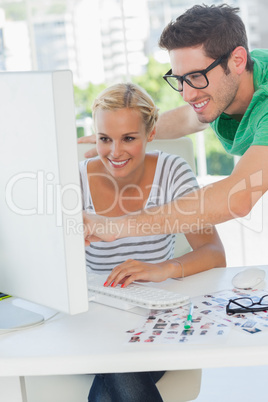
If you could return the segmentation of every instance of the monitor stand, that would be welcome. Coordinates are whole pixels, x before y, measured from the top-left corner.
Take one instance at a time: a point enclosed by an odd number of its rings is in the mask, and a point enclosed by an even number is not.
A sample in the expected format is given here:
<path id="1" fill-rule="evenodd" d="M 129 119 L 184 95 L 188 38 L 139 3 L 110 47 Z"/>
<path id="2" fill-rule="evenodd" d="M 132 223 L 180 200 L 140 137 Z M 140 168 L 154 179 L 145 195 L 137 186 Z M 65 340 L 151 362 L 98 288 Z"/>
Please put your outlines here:
<path id="1" fill-rule="evenodd" d="M 0 333 L 5 330 L 8 332 L 13 330 L 20 329 L 33 326 L 43 322 L 45 318 L 39 314 L 14 305 L 13 305 L 9 299 L 5 300 L 0 300 Z"/>

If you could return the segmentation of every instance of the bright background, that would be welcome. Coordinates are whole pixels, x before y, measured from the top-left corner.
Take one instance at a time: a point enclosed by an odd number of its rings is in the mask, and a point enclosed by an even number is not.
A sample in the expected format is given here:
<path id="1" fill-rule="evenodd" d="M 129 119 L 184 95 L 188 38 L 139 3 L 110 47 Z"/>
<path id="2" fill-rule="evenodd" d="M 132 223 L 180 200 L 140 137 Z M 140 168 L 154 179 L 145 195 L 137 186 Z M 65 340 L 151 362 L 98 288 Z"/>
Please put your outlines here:
<path id="1" fill-rule="evenodd" d="M 119 81 L 135 81 L 144 87 L 152 96 L 162 112 L 183 103 L 180 96 L 165 83 L 161 76 L 169 69 L 168 54 L 157 47 L 158 40 L 162 30 L 169 21 L 176 18 L 188 8 L 195 4 L 219 4 L 223 1 L 173 0 L 5 0 L 0 0 L 0 71 L 48 70 L 69 69 L 73 71 L 78 136 L 91 134 L 91 104 L 97 93 L 106 86 Z M 268 231 L 268 199 L 266 195 L 257 204 L 248 217 L 218 225 L 218 229 L 225 247 L 229 266 L 263 264 L 268 263 L 268 249 L 267 245 Z M 267 402 L 267 366 L 257 368 L 230 368 L 204 370 L 202 387 L 198 402 L 250 402 L 255 399 L 261 402 Z M 210 129 L 205 134 L 199 133 L 191 136 L 195 145 L 198 177 L 200 184 L 207 184 L 231 172 L 235 162 L 232 157 L 227 155 Z M 235 0 L 224 2 L 240 8 L 240 14 L 246 26 L 249 40 L 250 49 L 267 47 L 268 39 L 268 27 L 267 20 L 268 2 L 264 0 Z"/>

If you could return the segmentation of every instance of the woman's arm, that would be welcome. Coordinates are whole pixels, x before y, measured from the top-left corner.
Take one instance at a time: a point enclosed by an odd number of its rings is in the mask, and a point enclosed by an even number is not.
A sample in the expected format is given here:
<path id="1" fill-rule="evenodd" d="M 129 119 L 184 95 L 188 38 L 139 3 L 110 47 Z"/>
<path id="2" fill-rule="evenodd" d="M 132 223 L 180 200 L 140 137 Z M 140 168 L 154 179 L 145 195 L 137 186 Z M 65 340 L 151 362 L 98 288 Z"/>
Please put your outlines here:
<path id="1" fill-rule="evenodd" d="M 213 268 L 226 266 L 226 261 L 224 248 L 215 227 L 209 227 L 211 228 L 204 229 L 203 232 L 190 233 L 185 235 L 189 243 L 193 250 L 190 252 L 180 257 L 175 259 L 183 267 L 181 275 L 177 269 L 177 276 L 172 276 L 175 277 L 188 276 Z"/>
<path id="2" fill-rule="evenodd" d="M 225 254 L 223 246 L 215 228 L 209 228 L 210 233 L 198 233 L 186 235 L 188 241 L 193 249 L 192 251 L 178 258 L 171 259 L 164 262 L 155 264 L 138 261 L 130 259 L 114 268 L 114 269 L 108 277 L 105 286 L 115 286 L 120 283 L 121 283 L 124 288 L 134 281 L 145 281 L 160 282 L 170 278 L 179 278 L 201 272 L 216 267 L 222 267 L 226 266 Z"/>

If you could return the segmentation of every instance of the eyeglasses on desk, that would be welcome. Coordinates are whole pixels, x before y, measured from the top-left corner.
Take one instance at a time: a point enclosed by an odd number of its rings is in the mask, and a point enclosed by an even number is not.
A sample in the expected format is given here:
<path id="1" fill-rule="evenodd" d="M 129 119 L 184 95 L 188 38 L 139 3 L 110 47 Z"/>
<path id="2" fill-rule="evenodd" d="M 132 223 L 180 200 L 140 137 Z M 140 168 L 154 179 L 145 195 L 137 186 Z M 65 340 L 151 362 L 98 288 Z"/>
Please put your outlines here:
<path id="1" fill-rule="evenodd" d="M 226 307 L 226 314 L 231 315 L 239 313 L 244 313 L 253 312 L 264 311 L 268 310 L 268 295 L 264 295 L 256 301 L 256 298 L 244 297 L 237 298 L 233 299 L 230 299 Z"/>

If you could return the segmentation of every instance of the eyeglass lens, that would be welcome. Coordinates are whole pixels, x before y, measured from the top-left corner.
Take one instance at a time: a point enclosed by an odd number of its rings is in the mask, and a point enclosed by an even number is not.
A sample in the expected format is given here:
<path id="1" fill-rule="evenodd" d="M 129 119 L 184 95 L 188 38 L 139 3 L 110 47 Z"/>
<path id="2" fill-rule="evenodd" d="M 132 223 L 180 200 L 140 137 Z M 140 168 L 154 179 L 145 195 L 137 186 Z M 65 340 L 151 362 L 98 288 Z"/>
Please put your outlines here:
<path id="1" fill-rule="evenodd" d="M 261 306 L 265 307 L 266 305 L 268 309 L 268 295 L 266 295 L 259 299 L 258 297 L 248 298 L 241 298 L 235 299 L 231 301 L 230 302 L 229 308 L 232 309 L 238 308 L 236 307 L 239 306 L 246 309 L 247 308 L 254 309 L 254 308 L 258 309 Z"/>
<path id="2" fill-rule="evenodd" d="M 173 76 L 167 77 L 167 79 L 169 83 L 175 90 L 182 91 L 183 89 L 183 80 L 187 82 L 187 84 L 188 84 L 193 87 L 199 89 L 205 88 L 208 84 L 207 80 L 204 74 L 200 73 L 195 73 L 191 74 L 191 73 L 184 76 L 184 79 L 179 79 Z"/>

